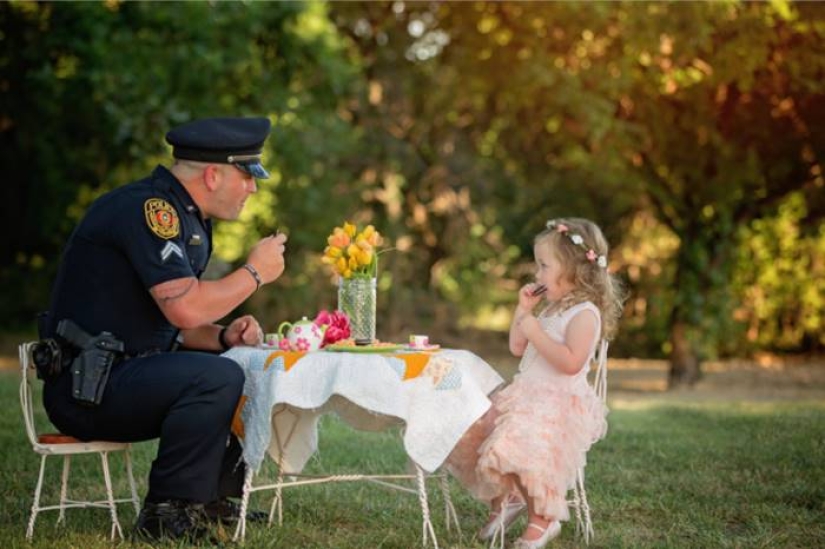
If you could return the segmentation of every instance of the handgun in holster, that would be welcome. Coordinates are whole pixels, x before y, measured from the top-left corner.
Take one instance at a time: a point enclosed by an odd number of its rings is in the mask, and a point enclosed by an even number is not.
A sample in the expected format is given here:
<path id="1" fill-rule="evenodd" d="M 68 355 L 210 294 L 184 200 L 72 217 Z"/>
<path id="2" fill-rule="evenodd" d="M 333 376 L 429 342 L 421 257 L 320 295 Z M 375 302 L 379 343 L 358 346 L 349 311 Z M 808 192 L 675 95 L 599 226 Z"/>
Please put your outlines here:
<path id="1" fill-rule="evenodd" d="M 72 396 L 80 403 L 94 407 L 100 403 L 113 363 L 124 355 L 124 344 L 111 333 L 104 331 L 95 336 L 91 336 L 69 319 L 64 319 L 58 323 L 56 334 L 78 349 L 79 353 L 71 363 L 72 387 Z"/>

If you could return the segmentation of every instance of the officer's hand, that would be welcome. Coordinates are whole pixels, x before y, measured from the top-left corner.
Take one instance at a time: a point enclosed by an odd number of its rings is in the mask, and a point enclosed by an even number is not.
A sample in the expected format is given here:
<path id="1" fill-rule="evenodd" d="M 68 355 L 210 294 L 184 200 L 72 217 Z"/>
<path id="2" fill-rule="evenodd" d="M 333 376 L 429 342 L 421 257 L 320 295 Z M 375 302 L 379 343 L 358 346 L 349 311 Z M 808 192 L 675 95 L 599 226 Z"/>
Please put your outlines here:
<path id="1" fill-rule="evenodd" d="M 232 346 L 243 345 L 254 346 L 262 344 L 263 340 L 263 332 L 257 320 L 252 315 L 245 315 L 232 321 L 228 326 L 224 336 L 226 343 Z"/>
<path id="2" fill-rule="evenodd" d="M 285 246 L 287 239 L 286 235 L 280 233 L 262 239 L 253 247 L 248 257 L 248 262 L 257 270 L 261 277 L 263 284 L 269 283 L 275 280 L 283 273 L 285 266 L 284 256 Z"/>

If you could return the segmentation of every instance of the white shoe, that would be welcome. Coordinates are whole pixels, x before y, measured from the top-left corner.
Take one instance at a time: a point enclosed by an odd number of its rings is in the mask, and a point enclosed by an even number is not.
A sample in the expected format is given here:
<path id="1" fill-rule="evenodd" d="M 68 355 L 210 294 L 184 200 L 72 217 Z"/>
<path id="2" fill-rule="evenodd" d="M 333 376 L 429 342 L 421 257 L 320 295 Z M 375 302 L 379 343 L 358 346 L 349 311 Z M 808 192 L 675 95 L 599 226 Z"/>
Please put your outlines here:
<path id="1" fill-rule="evenodd" d="M 513 545 L 514 549 L 543 549 L 549 542 L 560 534 L 561 530 L 561 524 L 558 520 L 551 522 L 545 529 L 533 523 L 528 523 L 527 529 L 532 528 L 541 531 L 541 536 L 534 540 L 525 540 L 521 538 L 517 539 Z"/>
<path id="2" fill-rule="evenodd" d="M 523 502 L 517 501 L 506 503 L 503 507 L 503 516 L 501 511 L 491 513 L 491 516 L 487 523 L 482 527 L 478 534 L 479 540 L 485 541 L 490 539 L 496 535 L 502 527 L 506 530 L 518 517 L 527 507 Z"/>

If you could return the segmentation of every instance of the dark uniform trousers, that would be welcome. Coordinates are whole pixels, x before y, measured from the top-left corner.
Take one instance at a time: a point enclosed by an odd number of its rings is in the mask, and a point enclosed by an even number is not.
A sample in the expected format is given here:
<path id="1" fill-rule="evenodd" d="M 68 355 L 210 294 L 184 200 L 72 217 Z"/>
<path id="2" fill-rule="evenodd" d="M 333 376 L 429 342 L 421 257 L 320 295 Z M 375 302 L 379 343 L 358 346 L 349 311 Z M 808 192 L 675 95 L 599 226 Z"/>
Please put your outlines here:
<path id="1" fill-rule="evenodd" d="M 45 383 L 44 401 L 50 420 L 63 432 L 83 440 L 104 440 L 134 442 L 160 438 L 157 456 L 152 465 L 146 502 L 173 500 L 205 503 L 224 497 L 241 495 L 244 472 L 240 446 L 235 436 L 230 437 L 231 420 L 243 389 L 244 375 L 240 367 L 232 360 L 213 354 L 194 352 L 175 352 L 128 359 L 113 366 L 100 406 L 88 407 L 78 403 L 71 397 L 71 375 L 66 370 L 56 379 Z"/>

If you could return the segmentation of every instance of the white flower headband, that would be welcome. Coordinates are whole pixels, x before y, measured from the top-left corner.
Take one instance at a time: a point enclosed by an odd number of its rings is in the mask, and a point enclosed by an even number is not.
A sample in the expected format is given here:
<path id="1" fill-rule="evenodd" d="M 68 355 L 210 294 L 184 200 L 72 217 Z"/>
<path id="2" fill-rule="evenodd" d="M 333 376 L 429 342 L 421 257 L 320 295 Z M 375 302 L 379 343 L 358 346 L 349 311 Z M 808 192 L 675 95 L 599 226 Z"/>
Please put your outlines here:
<path id="1" fill-rule="evenodd" d="M 607 259 L 605 255 L 597 254 L 595 250 L 584 243 L 582 236 L 576 233 L 572 233 L 567 225 L 559 223 L 554 220 L 550 220 L 546 224 L 547 229 L 554 230 L 559 233 L 564 235 L 575 245 L 585 250 L 585 257 L 592 263 L 594 263 L 601 268 L 607 268 Z"/>

